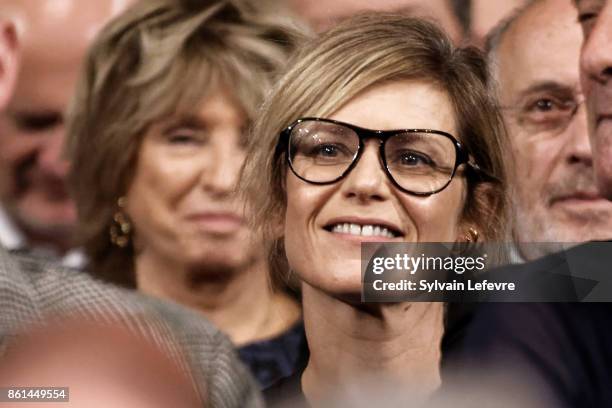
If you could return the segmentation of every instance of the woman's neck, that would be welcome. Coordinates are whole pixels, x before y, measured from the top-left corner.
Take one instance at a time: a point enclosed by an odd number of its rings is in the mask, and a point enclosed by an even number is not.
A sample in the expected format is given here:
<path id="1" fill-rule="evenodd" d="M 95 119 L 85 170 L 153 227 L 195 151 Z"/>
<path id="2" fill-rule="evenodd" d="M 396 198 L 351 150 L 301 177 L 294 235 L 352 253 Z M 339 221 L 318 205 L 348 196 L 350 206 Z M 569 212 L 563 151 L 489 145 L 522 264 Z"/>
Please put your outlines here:
<path id="1" fill-rule="evenodd" d="M 268 282 L 268 271 L 263 260 L 255 260 L 240 268 L 222 270 L 218 268 L 208 269 L 204 266 L 193 266 L 182 264 L 142 254 L 137 257 L 135 268 L 138 289 L 149 295 L 182 304 L 201 313 L 229 336 L 236 345 L 242 345 L 276 336 L 291 327 L 300 317 L 300 309 L 298 304 L 286 294 L 273 291 Z"/>
<path id="2" fill-rule="evenodd" d="M 304 318 L 311 357 L 302 378 L 303 391 L 309 400 L 314 401 L 340 394 L 355 398 L 355 392 L 380 392 L 389 387 L 410 392 L 410 398 L 414 403 L 426 398 L 440 385 L 439 365 L 441 353 L 440 346 L 443 333 L 443 320 L 444 308 L 442 303 L 412 303 L 353 305 L 330 296 L 317 289 L 303 284 L 303 302 Z M 373 387 L 365 391 L 364 384 Z"/>

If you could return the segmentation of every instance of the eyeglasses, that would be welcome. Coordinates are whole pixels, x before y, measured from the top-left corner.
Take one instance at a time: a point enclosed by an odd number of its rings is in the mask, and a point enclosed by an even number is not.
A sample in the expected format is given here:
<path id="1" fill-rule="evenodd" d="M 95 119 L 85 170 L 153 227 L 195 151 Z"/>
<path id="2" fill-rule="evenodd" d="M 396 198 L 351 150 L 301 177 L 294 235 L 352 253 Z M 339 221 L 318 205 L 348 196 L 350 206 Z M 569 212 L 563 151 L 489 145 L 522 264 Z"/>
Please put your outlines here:
<path id="1" fill-rule="evenodd" d="M 584 102 L 584 98 L 579 95 L 552 95 L 548 94 L 544 95 L 537 94 L 524 100 L 515 106 L 502 106 L 501 110 L 511 112 L 513 120 L 520 126 L 526 129 L 527 133 L 551 132 L 555 134 L 563 132 L 574 118 L 580 108 Z"/>
<path id="2" fill-rule="evenodd" d="M 479 167 L 471 161 L 464 147 L 450 134 L 442 131 L 429 129 L 371 130 L 334 120 L 318 118 L 303 118 L 299 119 L 282 131 L 277 148 L 277 155 L 284 150 L 291 171 L 300 179 L 311 184 L 324 185 L 336 183 L 347 175 L 357 164 L 365 148 L 365 139 L 375 138 L 380 141 L 379 150 L 382 167 L 393 184 L 404 193 L 420 196 L 428 196 L 439 192 L 448 186 L 460 165 L 465 164 L 475 170 L 480 171 Z"/>

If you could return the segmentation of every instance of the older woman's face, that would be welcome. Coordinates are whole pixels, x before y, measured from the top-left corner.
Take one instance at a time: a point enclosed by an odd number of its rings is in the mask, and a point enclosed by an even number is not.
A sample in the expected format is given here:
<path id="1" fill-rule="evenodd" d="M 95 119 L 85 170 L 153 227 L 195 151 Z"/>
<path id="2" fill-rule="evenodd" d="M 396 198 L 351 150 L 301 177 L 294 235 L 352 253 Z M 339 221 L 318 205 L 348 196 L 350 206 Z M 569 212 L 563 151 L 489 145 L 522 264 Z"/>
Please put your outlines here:
<path id="1" fill-rule="evenodd" d="M 464 232 L 460 224 L 460 217 L 465 199 L 465 180 L 457 175 L 443 191 L 427 197 L 412 196 L 398 190 L 390 181 L 381 166 L 377 140 L 367 140 L 365 150 L 356 167 L 343 179 L 332 185 L 312 185 L 301 180 L 288 170 L 286 179 L 287 207 L 285 222 L 285 245 L 290 266 L 305 283 L 332 294 L 340 296 L 359 293 L 361 269 L 360 262 L 360 243 L 366 241 L 414 242 L 453 242 Z M 386 130 L 416 128 L 436 129 L 457 135 L 454 111 L 446 93 L 427 83 L 418 81 L 399 81 L 373 87 L 358 95 L 337 111 L 330 118 L 371 129 Z M 376 226 L 385 226 L 394 232 L 394 237 L 384 236 Z M 361 236 L 360 229 L 367 225 L 368 234 L 377 232 L 382 236 Z M 337 225 L 348 225 L 352 233 L 341 232 Z"/>
<path id="2" fill-rule="evenodd" d="M 147 256 L 167 262 L 184 262 L 222 268 L 240 267 L 261 255 L 261 249 L 253 247 L 242 211 L 242 207 L 235 199 L 234 190 L 240 167 L 244 159 L 244 130 L 246 116 L 224 89 L 211 94 L 192 115 L 178 115 L 152 125 L 144 137 L 139 153 L 134 178 L 127 195 L 127 212 L 135 226 L 135 243 L 140 256 Z"/>

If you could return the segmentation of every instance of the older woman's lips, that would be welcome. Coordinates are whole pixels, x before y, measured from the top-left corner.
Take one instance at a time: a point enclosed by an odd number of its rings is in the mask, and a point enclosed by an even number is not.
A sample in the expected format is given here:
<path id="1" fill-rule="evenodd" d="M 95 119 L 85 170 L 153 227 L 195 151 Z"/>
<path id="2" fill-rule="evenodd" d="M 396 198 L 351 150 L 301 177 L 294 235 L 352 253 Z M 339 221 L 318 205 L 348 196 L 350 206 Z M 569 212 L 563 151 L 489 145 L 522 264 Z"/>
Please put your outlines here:
<path id="1" fill-rule="evenodd" d="M 227 234 L 234 233 L 244 225 L 243 218 L 233 213 L 215 212 L 202 213 L 192 214 L 187 217 L 188 221 L 196 223 L 199 228 L 207 232 L 221 234 Z"/>

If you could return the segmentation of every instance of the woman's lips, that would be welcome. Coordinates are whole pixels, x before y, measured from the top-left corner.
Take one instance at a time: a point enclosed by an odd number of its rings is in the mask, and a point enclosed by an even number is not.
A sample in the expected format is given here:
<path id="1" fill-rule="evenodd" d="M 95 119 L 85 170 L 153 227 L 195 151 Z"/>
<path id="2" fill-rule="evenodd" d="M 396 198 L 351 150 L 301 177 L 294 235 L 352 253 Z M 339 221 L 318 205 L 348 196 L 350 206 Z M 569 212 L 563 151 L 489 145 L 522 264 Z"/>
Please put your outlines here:
<path id="1" fill-rule="evenodd" d="M 367 242 L 395 242 L 403 240 L 403 234 L 395 224 L 388 221 L 375 218 L 345 217 L 341 217 L 332 219 L 323 226 L 323 230 L 336 238 L 346 241 L 358 243 Z"/>
<path id="2" fill-rule="evenodd" d="M 187 216 L 187 220 L 191 222 L 196 223 L 199 228 L 209 233 L 222 234 L 230 234 L 235 232 L 241 228 L 244 225 L 244 221 L 242 217 L 233 213 L 211 212 L 192 214 Z"/>
<path id="3" fill-rule="evenodd" d="M 333 232 L 325 231 L 342 240 L 350 241 L 358 243 L 367 242 L 393 242 L 402 241 L 402 238 L 394 238 L 378 236 L 359 236 L 350 234 Z"/>

